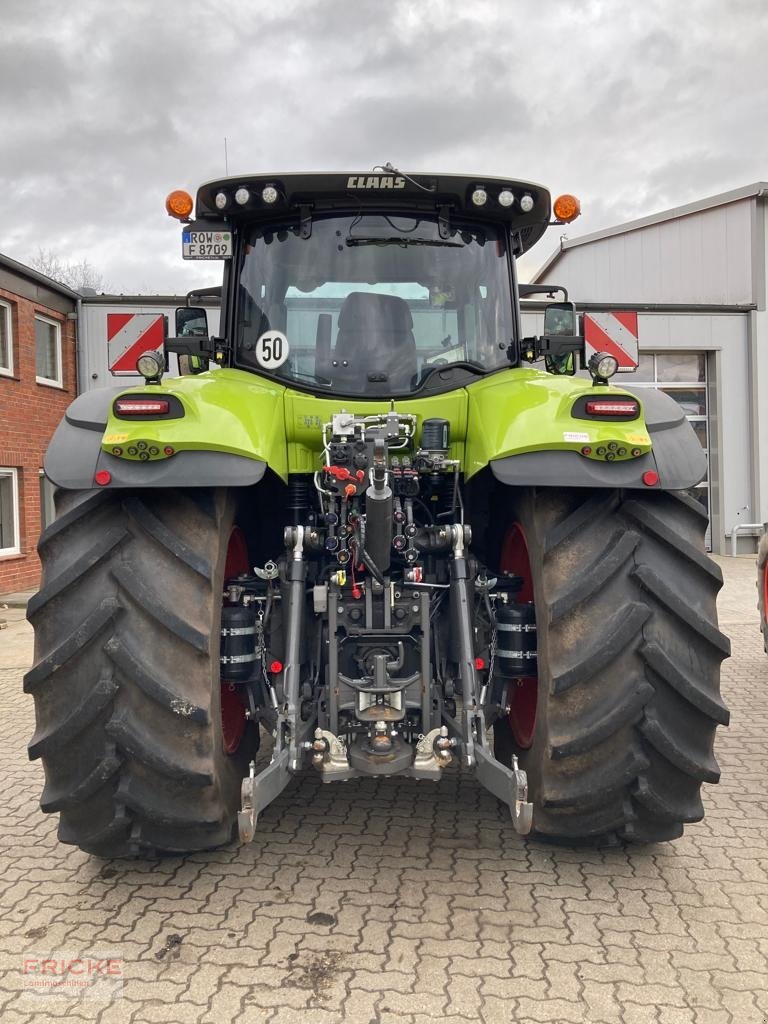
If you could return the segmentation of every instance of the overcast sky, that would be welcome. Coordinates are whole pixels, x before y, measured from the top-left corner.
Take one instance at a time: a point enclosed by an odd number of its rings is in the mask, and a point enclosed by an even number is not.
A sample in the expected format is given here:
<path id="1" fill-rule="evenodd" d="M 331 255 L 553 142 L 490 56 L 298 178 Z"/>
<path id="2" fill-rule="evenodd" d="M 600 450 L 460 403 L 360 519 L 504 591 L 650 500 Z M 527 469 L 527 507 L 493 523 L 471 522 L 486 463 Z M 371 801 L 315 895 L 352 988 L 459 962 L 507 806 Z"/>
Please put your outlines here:
<path id="1" fill-rule="evenodd" d="M 179 225 L 164 213 L 164 197 L 173 187 L 194 188 L 224 172 L 224 136 L 228 138 L 229 174 L 312 169 L 362 171 L 388 160 L 405 171 L 454 171 L 529 179 L 580 196 L 584 215 L 567 229 L 571 237 L 768 177 L 768 4 L 763 0 L 505 0 L 289 0 L 216 3 L 211 0 L 79 0 L 74 5 L 40 0 L 0 0 L 0 251 L 24 263 L 43 246 L 67 261 L 91 261 L 112 291 L 177 292 L 220 281 L 220 263 L 190 264 L 181 260 Z M 551 228 L 522 268 L 533 271 L 556 246 L 561 229 Z"/>

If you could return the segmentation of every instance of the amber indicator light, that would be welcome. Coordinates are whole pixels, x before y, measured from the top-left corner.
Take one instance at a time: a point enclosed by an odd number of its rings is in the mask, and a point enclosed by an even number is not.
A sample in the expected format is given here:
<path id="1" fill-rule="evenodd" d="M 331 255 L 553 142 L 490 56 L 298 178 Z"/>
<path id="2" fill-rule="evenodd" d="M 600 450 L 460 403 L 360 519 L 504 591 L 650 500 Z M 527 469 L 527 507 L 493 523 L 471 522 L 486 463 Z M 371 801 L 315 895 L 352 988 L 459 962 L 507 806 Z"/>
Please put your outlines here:
<path id="1" fill-rule="evenodd" d="M 580 200 L 572 194 L 563 194 L 555 200 L 553 208 L 554 214 L 557 220 L 566 223 L 573 221 L 581 214 Z"/>
<path id="2" fill-rule="evenodd" d="M 165 206 L 168 215 L 180 220 L 184 220 L 188 218 L 192 212 L 193 206 L 193 201 L 191 195 L 183 190 L 174 190 L 166 197 Z"/>

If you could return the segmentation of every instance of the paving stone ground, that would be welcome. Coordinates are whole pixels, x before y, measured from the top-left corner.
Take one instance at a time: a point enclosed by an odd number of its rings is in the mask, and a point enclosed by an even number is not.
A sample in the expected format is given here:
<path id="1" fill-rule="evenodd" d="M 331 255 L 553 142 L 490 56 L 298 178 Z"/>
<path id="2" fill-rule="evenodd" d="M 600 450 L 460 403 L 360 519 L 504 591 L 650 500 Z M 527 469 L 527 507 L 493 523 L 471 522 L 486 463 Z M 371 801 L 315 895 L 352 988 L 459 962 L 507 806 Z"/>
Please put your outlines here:
<path id="1" fill-rule="evenodd" d="M 363 781 L 322 787 L 307 773 L 264 813 L 254 843 L 206 854 L 148 862 L 102 861 L 57 843 L 55 818 L 39 812 L 42 768 L 27 761 L 25 746 L 33 730 L 32 701 L 21 693 L 21 675 L 31 659 L 31 632 L 18 609 L 0 610 L 9 625 L 0 632 L 0 767 L 3 790 L 0 830 L 0 1022 L 7 1024 L 73 1019 L 111 1024 L 130 1022 L 317 1024 L 498 1024 L 764 1024 L 768 1019 L 768 668 L 754 610 L 754 561 L 722 558 L 727 583 L 721 604 L 721 624 L 733 641 L 733 658 L 724 665 L 724 691 L 733 723 L 717 735 L 723 782 L 705 790 L 706 817 L 676 842 L 641 848 L 597 850 L 557 847 L 516 837 L 499 804 L 468 776 L 455 773 L 436 786 L 409 780 Z M 25 989 L 24 960 L 111 957 L 123 984 L 107 998 L 42 997 Z"/>

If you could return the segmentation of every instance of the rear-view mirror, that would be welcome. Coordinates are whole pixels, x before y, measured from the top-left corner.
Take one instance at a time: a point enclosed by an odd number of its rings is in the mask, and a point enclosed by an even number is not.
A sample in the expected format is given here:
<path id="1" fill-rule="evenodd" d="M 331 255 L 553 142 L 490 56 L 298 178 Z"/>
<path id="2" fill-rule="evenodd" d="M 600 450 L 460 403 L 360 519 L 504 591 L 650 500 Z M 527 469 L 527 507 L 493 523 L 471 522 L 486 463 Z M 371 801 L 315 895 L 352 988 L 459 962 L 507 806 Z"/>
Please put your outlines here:
<path id="1" fill-rule="evenodd" d="M 175 310 L 175 320 L 176 336 L 180 338 L 194 336 L 208 337 L 209 334 L 206 309 L 201 307 L 180 307 Z"/>
<path id="2" fill-rule="evenodd" d="M 543 336 L 548 337 L 565 336 L 570 337 L 578 335 L 578 325 L 575 304 L 570 302 L 559 302 L 546 305 L 544 312 L 544 323 Z"/>

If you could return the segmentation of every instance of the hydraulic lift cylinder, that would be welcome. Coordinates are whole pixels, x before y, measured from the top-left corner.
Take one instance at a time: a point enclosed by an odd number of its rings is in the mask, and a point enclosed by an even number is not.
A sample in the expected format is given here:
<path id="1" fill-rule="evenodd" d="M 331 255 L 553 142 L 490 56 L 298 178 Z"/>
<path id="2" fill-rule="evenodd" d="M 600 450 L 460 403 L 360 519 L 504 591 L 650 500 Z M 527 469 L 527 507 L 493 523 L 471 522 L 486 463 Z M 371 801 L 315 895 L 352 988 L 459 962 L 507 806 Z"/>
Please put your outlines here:
<path id="1" fill-rule="evenodd" d="M 366 491 L 366 552 L 383 577 L 389 570 L 391 561 L 391 551 L 393 532 L 393 492 L 387 481 L 385 455 L 376 449 L 374 457 L 373 479 Z"/>

